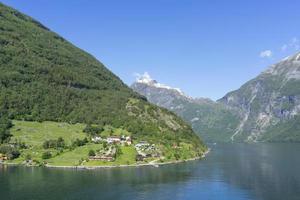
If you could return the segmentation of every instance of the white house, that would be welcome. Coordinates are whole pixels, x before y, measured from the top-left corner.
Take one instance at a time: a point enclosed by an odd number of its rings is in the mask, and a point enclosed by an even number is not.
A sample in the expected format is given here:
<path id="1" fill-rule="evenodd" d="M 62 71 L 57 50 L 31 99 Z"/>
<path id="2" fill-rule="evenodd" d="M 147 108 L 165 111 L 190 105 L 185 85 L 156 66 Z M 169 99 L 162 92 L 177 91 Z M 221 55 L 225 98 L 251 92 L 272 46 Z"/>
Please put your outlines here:
<path id="1" fill-rule="evenodd" d="M 148 142 L 144 141 L 140 141 L 139 143 L 135 145 L 136 148 L 140 148 L 149 146 L 150 144 Z"/>
<path id="2" fill-rule="evenodd" d="M 127 145 L 131 145 L 132 144 L 132 140 L 130 136 L 127 136 L 125 139 L 125 140 L 127 144 Z"/>
<path id="3" fill-rule="evenodd" d="M 114 143 L 120 143 L 121 141 L 121 140 L 119 136 L 111 136 L 106 139 L 107 143 L 111 144 Z"/>
<path id="4" fill-rule="evenodd" d="M 94 136 L 91 140 L 94 142 L 99 142 L 103 139 L 101 137 L 97 136 L 95 138 Z"/>

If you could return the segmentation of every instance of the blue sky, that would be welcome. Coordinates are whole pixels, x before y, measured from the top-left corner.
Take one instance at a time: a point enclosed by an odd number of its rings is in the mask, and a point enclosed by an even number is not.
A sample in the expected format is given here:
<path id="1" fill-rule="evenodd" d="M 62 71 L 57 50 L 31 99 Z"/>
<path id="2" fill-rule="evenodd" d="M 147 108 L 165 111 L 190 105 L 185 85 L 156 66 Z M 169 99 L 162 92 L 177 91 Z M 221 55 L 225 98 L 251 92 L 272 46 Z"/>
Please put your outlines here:
<path id="1" fill-rule="evenodd" d="M 286 56 L 299 51 L 300 28 L 300 0 L 273 1 L 275 0 L 254 0 L 250 1 L 234 0 L 223 1 L 217 0 L 178 0 L 124 1 L 58 0 L 2 0 L 2 2 L 15 8 L 33 17 L 77 46 L 92 54 L 122 79 L 125 83 L 130 84 L 135 80 L 134 74 L 147 72 L 155 79 L 162 83 L 175 87 L 179 87 L 187 94 L 194 97 L 208 97 L 214 99 L 220 98 L 230 91 L 238 88 L 244 83 L 257 75 L 269 65 L 278 61 Z"/>

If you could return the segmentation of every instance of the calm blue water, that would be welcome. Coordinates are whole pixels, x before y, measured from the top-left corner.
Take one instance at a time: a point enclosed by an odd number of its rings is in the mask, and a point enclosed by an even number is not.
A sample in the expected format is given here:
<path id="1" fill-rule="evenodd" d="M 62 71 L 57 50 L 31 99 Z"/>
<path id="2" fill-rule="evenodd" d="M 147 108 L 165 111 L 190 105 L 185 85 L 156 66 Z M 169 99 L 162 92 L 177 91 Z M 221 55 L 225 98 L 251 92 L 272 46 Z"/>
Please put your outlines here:
<path id="1" fill-rule="evenodd" d="M 156 168 L 150 167 L 134 168 L 87 170 L 69 170 L 40 168 L 10 167 L 0 166 L 0 199 L 28 199 L 32 200 L 37 199 L 75 199 L 91 199 L 116 200 L 120 199 L 129 200 L 141 199 L 142 200 L 174 200 L 178 199 L 199 200 L 212 200 L 216 199 L 233 200 L 243 200 L 247 199 L 260 200 L 300 200 L 300 144 L 257 144 L 253 145 L 245 144 L 227 144 L 213 146 L 210 154 L 203 160 L 174 165 L 169 165 Z"/>

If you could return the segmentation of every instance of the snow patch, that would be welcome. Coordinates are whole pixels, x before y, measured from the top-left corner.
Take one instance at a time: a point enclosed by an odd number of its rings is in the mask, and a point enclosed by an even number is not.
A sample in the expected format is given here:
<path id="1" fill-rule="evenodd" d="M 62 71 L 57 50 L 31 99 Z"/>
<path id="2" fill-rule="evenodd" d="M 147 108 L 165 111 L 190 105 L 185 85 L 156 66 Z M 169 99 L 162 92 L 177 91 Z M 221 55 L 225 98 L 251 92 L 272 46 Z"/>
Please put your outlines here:
<path id="1" fill-rule="evenodd" d="M 283 59 L 280 61 L 286 61 L 290 59 L 290 56 L 288 56 Z"/>
<path id="2" fill-rule="evenodd" d="M 262 73 L 262 74 L 266 74 L 277 75 L 278 74 L 278 70 L 277 72 L 276 67 L 278 65 L 271 65 L 268 69 L 263 72 Z"/>
<path id="3" fill-rule="evenodd" d="M 179 89 L 181 88 L 175 88 L 168 86 L 164 84 L 158 83 L 156 80 L 152 79 L 148 72 L 145 72 L 145 73 L 141 75 L 142 74 L 136 74 L 136 82 L 138 83 L 147 84 L 147 85 L 155 87 L 160 88 L 171 90 L 175 90 L 176 91 L 181 95 L 189 98 L 192 98 L 187 96 Z"/>
<path id="4" fill-rule="evenodd" d="M 298 61 L 300 58 L 300 53 L 296 56 L 295 60 Z"/>
<path id="5" fill-rule="evenodd" d="M 148 73 L 148 72 L 143 73 L 145 74 L 139 75 L 141 74 L 136 74 L 137 78 L 136 77 L 136 82 L 141 83 L 147 84 L 151 84 L 154 80 L 152 79 Z"/>

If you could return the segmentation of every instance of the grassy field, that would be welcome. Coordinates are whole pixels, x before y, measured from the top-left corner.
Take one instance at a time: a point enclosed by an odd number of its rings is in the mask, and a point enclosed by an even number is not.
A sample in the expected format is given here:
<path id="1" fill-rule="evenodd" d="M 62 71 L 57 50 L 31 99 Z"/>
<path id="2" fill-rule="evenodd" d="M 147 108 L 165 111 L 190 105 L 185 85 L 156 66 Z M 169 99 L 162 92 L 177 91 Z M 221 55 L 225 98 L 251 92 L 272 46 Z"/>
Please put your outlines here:
<path id="1" fill-rule="evenodd" d="M 18 163 L 22 163 L 28 154 L 34 160 L 41 162 L 43 162 L 42 155 L 45 151 L 49 151 L 54 156 L 58 155 L 58 151 L 54 149 L 45 150 L 42 146 L 44 141 L 52 139 L 55 140 L 61 137 L 66 141 L 66 145 L 70 145 L 73 140 L 78 139 L 82 139 L 87 136 L 83 131 L 85 125 L 81 124 L 70 125 L 66 123 L 50 122 L 46 122 L 38 123 L 40 122 L 17 121 L 13 121 L 14 127 L 10 130 L 12 135 L 11 142 L 19 142 L 24 143 L 29 147 L 26 149 L 21 149 L 21 156 L 17 159 L 16 159 L 11 162 Z M 63 157 L 62 161 L 65 159 Z"/>
<path id="2" fill-rule="evenodd" d="M 121 148 L 122 154 L 118 156 L 116 160 L 114 162 L 96 161 L 90 161 L 84 164 L 86 166 L 97 166 L 104 165 L 102 166 L 115 165 L 128 165 L 135 164 L 136 162 L 136 155 L 137 153 L 134 147 L 132 146 L 122 146 Z"/>
<path id="3" fill-rule="evenodd" d="M 99 144 L 87 144 L 87 145 L 79 147 L 71 151 L 67 151 L 62 153 L 59 155 L 55 156 L 55 157 L 48 160 L 47 161 L 50 165 L 61 166 L 76 166 L 81 164 L 81 161 L 85 160 L 88 158 L 88 154 L 89 150 L 94 150 L 98 149 L 103 145 Z"/>
<path id="4" fill-rule="evenodd" d="M 20 157 L 12 161 L 14 163 L 23 163 L 27 155 L 30 155 L 31 159 L 40 162 L 46 161 L 49 165 L 62 166 L 71 166 L 84 165 L 88 166 L 111 165 L 134 164 L 136 156 L 136 149 L 132 146 L 121 146 L 122 155 L 121 153 L 114 162 L 94 161 L 85 162 L 88 160 L 88 152 L 92 150 L 96 151 L 102 148 L 102 144 L 89 143 L 85 145 L 72 150 L 68 149 L 64 149 L 62 152 L 55 149 L 49 149 L 45 150 L 42 145 L 47 140 L 51 139 L 55 140 L 60 137 L 64 139 L 67 145 L 71 145 L 72 141 L 85 138 L 87 135 L 83 131 L 85 124 L 75 124 L 73 125 L 65 123 L 53 122 L 46 122 L 38 123 L 40 122 L 17 121 L 13 121 L 14 126 L 11 130 L 12 135 L 11 142 L 20 142 L 24 143 L 29 147 L 26 149 L 22 149 Z M 129 132 L 119 129 L 109 128 L 105 128 L 103 135 L 122 135 L 122 134 L 129 135 Z M 42 159 L 42 154 L 47 151 L 51 152 L 52 158 L 45 160 Z"/>
<path id="5" fill-rule="evenodd" d="M 123 129 L 119 128 L 114 128 L 110 126 L 106 126 L 105 125 L 104 130 L 101 134 L 102 137 L 107 137 L 112 135 L 119 136 L 123 135 L 128 136 L 132 135 L 131 134 L 131 133 Z"/>
<path id="6" fill-rule="evenodd" d="M 136 151 L 134 147 L 132 146 L 127 146 L 129 147 L 123 146 L 121 147 L 122 155 L 118 156 L 116 160 L 112 162 L 104 161 L 90 161 L 81 163 L 80 161 L 85 160 L 87 160 L 89 150 L 95 150 L 100 149 L 102 145 L 100 144 L 89 144 L 84 146 L 76 148 L 75 150 L 67 152 L 65 152 L 55 157 L 48 160 L 48 161 L 50 165 L 61 166 L 75 166 L 79 165 L 88 166 L 95 166 L 122 165 L 127 165 L 136 163 Z"/>
<path id="7" fill-rule="evenodd" d="M 12 141 L 17 140 L 33 146 L 41 146 L 45 140 L 54 139 L 61 137 L 64 139 L 67 145 L 71 144 L 71 142 L 78 138 L 78 139 L 82 139 L 87 136 L 83 131 L 85 124 L 76 124 L 72 125 L 67 123 L 50 122 L 46 122 L 38 123 L 40 122 L 17 121 L 13 121 L 14 127 L 10 130 L 13 136 L 11 139 Z"/>
<path id="8" fill-rule="evenodd" d="M 90 150 L 94 150 L 96 152 L 101 149 L 103 149 L 103 144 L 96 144 L 89 142 L 82 146 L 75 146 L 70 144 L 77 139 L 84 139 L 88 135 L 82 131 L 86 126 L 83 124 L 71 124 L 55 122 L 43 122 L 13 121 L 14 126 L 11 130 L 12 135 L 11 140 L 12 143 L 24 143 L 28 148 L 20 148 L 21 155 L 20 157 L 9 162 L 21 164 L 30 156 L 30 160 L 34 160 L 36 164 L 46 163 L 55 166 L 106 166 L 131 165 L 136 164 L 136 157 L 137 153 L 134 146 L 120 146 L 122 153 L 117 156 L 116 160 L 112 162 L 106 161 L 88 161 L 88 155 Z M 186 159 L 198 156 L 191 151 L 192 145 L 185 143 L 180 143 L 180 147 L 175 149 L 171 146 L 162 146 L 158 147 L 163 151 L 164 161 L 170 161 L 180 159 Z M 43 149 L 43 143 L 47 140 L 56 140 L 60 137 L 63 138 L 66 144 L 65 148 L 57 149 L 53 148 L 47 149 Z M 130 133 L 120 128 L 116 129 L 116 128 L 106 126 L 104 131 L 100 134 L 103 136 L 116 135 L 130 135 Z M 51 152 L 51 158 L 47 159 L 41 159 L 44 152 Z M 155 158 L 146 159 L 145 163 L 153 160 Z"/>

